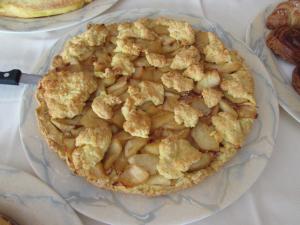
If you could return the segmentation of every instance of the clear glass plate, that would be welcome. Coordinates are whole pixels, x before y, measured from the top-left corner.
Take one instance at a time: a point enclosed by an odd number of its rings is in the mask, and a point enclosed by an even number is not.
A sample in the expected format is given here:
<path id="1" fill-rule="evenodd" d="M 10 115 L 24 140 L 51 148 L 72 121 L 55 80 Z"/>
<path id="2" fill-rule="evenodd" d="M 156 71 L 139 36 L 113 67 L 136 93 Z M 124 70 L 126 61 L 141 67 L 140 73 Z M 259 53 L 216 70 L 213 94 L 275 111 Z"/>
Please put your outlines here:
<path id="1" fill-rule="evenodd" d="M 197 29 L 216 32 L 228 48 L 237 50 L 251 70 L 255 80 L 256 95 L 259 116 L 255 122 L 253 129 L 245 145 L 241 150 L 223 169 L 200 184 L 188 189 L 162 197 L 151 198 L 112 192 L 96 188 L 80 177 L 72 175 L 65 163 L 52 151 L 48 147 L 38 130 L 35 115 L 35 109 L 37 105 L 34 95 L 35 87 L 30 85 L 24 93 L 20 116 L 20 132 L 26 154 L 33 168 L 39 177 L 49 184 L 67 200 L 74 209 L 94 219 L 111 224 L 184 224 L 205 218 L 223 209 L 236 200 L 248 190 L 262 172 L 272 154 L 274 142 L 277 132 L 279 116 L 277 99 L 272 82 L 266 69 L 257 56 L 244 44 L 233 37 L 218 25 L 212 23 L 201 17 L 164 10 L 143 9 L 116 12 L 98 17 L 92 22 L 107 23 L 135 20 L 141 17 L 154 17 L 165 16 L 189 22 Z M 59 53 L 66 40 L 86 29 L 84 25 L 76 29 L 57 42 L 47 58 L 43 59 L 46 65 L 39 73 L 45 72 L 48 68 L 52 58 Z"/>
<path id="2" fill-rule="evenodd" d="M 266 19 L 271 13 L 273 11 L 277 4 L 272 4 L 263 11 L 259 13 L 249 26 L 247 32 L 246 38 L 246 42 L 255 53 L 262 61 L 271 75 L 278 97 L 279 103 L 285 111 L 287 111 L 296 121 L 300 123 L 300 96 L 293 88 L 291 84 L 292 76 L 292 71 L 295 66 L 288 63 L 280 59 L 273 54 L 271 50 L 267 47 L 265 43 L 266 37 L 270 31 L 265 27 Z"/>

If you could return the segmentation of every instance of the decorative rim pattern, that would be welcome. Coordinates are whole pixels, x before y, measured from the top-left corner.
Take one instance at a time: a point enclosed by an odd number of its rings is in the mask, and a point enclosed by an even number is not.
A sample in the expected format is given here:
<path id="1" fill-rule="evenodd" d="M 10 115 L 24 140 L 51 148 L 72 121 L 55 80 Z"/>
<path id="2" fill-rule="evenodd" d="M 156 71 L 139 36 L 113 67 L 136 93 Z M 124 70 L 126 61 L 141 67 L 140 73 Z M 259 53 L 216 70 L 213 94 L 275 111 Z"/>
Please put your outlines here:
<path id="1" fill-rule="evenodd" d="M 102 13 L 114 5 L 118 0 L 95 0 L 82 8 L 65 14 L 47 17 L 30 19 L 12 18 L 0 16 L 0 32 L 10 33 L 29 32 L 43 32 L 56 30 L 65 28 L 73 26 L 87 21 Z"/>
<path id="2" fill-rule="evenodd" d="M 300 123 L 300 97 L 291 85 L 291 82 L 280 68 L 278 64 L 278 60 L 271 50 L 266 46 L 265 41 L 267 35 L 270 31 L 265 27 L 266 19 L 271 13 L 278 4 L 273 4 L 268 6 L 265 10 L 258 14 L 256 18 L 252 22 L 247 29 L 246 42 L 255 53 L 262 61 L 271 75 L 278 95 L 278 99 L 280 104 L 296 121 Z"/>
<path id="3" fill-rule="evenodd" d="M 0 164 L 0 204 L 1 212 L 13 218 L 21 224 L 29 224 L 36 225 L 43 224 L 47 225 L 52 224 L 71 225 L 83 225 L 76 214 L 68 204 L 55 192 L 45 184 L 35 177 L 17 169 Z M 52 218 L 50 221 L 47 219 Z"/>
<path id="4" fill-rule="evenodd" d="M 218 25 L 210 22 L 203 18 L 194 15 L 182 14 L 166 10 L 141 9 L 121 11 L 95 18 L 92 22 L 110 23 L 136 19 L 142 17 L 156 17 L 164 15 L 177 19 L 185 20 L 191 24 L 197 29 L 208 30 L 216 33 L 229 49 L 236 49 L 244 59 L 254 75 L 259 117 L 255 122 L 251 133 L 244 147 L 223 169 L 199 185 L 174 194 L 150 199 L 145 197 L 111 192 L 99 189 L 89 184 L 81 177 L 73 176 L 65 164 L 54 152 L 49 150 L 45 142 L 39 133 L 34 112 L 37 104 L 34 98 L 34 86 L 29 86 L 25 91 L 21 111 L 20 132 L 26 154 L 33 168 L 39 177 L 55 188 L 76 210 L 94 219 L 113 224 L 160 224 L 164 223 L 179 224 L 191 222 L 204 218 L 226 207 L 244 194 L 256 180 L 263 170 L 271 155 L 278 127 L 279 116 L 277 98 L 270 78 L 262 63 L 249 48 L 226 32 Z M 57 42 L 50 54 L 44 61 L 48 65 L 40 69 L 39 73 L 44 73 L 48 68 L 52 58 L 60 51 L 65 41 L 76 34 L 84 30 L 86 26 L 80 26 Z"/>

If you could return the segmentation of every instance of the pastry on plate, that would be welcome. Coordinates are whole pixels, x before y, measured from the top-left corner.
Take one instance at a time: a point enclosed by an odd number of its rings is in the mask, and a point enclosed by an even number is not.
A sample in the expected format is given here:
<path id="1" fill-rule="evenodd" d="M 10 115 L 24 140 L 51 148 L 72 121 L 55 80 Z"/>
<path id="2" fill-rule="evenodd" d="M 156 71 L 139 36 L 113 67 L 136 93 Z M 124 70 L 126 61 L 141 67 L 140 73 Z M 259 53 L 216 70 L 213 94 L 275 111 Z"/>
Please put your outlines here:
<path id="1" fill-rule="evenodd" d="M 266 25 L 269 29 L 273 29 L 268 35 L 266 39 L 266 44 L 271 51 L 278 56 L 284 60 L 292 64 L 299 65 L 300 63 L 300 1 L 290 1 L 279 4 L 272 14 L 267 18 Z M 299 77 L 297 76 L 299 69 L 295 68 L 292 79 L 292 85 L 296 92 L 300 95 L 299 86 Z M 286 19 L 282 18 L 286 16 Z"/>
<path id="2" fill-rule="evenodd" d="M 298 29 L 286 26 L 283 26 L 271 31 L 267 37 L 266 42 L 267 46 L 277 55 L 281 57 L 283 59 L 293 64 L 300 64 L 300 29 Z"/>
<path id="3" fill-rule="evenodd" d="M 275 29 L 282 26 L 289 26 L 297 28 L 300 28 L 300 0 L 291 0 L 284 2 L 280 3 L 268 17 L 266 21 L 266 26 L 270 29 Z"/>
<path id="4" fill-rule="evenodd" d="M 43 17 L 61 14 L 73 11 L 82 7 L 93 0 L 50 0 L 52 1 L 46 0 L 0 0 L 0 16 L 27 18 Z"/>
<path id="5" fill-rule="evenodd" d="M 226 48 L 216 34 L 195 29 L 187 22 L 164 18 L 150 19 L 144 18 L 136 21 L 117 24 L 91 24 L 86 31 L 70 39 L 65 45 L 62 51 L 52 62 L 52 67 L 40 82 L 36 94 L 39 105 L 36 111 L 40 130 L 50 146 L 66 163 L 74 173 L 85 178 L 96 186 L 110 190 L 152 196 L 162 195 L 195 185 L 217 171 L 239 151 L 250 131 L 257 114 L 254 93 L 254 83 L 252 75 L 238 53 Z"/>

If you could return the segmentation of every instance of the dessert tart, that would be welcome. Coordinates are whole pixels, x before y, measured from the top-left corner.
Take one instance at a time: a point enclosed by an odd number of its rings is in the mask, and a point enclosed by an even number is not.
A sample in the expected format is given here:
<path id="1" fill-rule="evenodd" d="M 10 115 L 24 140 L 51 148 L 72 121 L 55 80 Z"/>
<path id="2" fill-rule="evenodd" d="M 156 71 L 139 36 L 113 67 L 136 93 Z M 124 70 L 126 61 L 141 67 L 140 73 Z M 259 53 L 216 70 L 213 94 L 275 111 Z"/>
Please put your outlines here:
<path id="1" fill-rule="evenodd" d="M 39 105 L 36 112 L 40 130 L 50 146 L 66 163 L 75 174 L 85 177 L 89 182 L 99 187 L 114 191 L 154 196 L 162 195 L 195 185 L 217 171 L 239 151 L 251 129 L 253 123 L 257 115 L 254 94 L 254 81 L 242 58 L 234 51 L 227 49 L 222 42 L 214 33 L 196 30 L 186 22 L 163 18 L 152 19 L 144 18 L 136 21 L 117 24 L 90 24 L 85 32 L 74 37 L 66 43 L 61 53 L 54 58 L 52 67 L 39 83 L 36 94 Z"/>
<path id="2" fill-rule="evenodd" d="M 0 16 L 16 17 L 25 18 L 29 18 L 42 17 L 56 15 L 66 13 L 81 8 L 86 4 L 93 0 L 50 0 L 52 1 L 46 0 L 0 0 Z"/>

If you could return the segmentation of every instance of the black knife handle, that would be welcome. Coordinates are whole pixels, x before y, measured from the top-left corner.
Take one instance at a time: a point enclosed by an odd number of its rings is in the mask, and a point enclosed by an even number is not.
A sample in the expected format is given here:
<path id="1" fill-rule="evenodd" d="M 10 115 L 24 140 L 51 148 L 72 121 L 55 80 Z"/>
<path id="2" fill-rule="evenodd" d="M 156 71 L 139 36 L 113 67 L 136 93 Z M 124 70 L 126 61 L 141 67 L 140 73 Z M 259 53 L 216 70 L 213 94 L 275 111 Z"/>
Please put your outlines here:
<path id="1" fill-rule="evenodd" d="M 21 77 L 22 73 L 21 71 L 17 69 L 13 69 L 13 70 L 5 72 L 1 72 L 0 70 L 0 84 L 13 85 L 18 85 Z"/>

